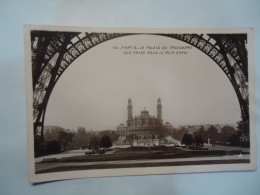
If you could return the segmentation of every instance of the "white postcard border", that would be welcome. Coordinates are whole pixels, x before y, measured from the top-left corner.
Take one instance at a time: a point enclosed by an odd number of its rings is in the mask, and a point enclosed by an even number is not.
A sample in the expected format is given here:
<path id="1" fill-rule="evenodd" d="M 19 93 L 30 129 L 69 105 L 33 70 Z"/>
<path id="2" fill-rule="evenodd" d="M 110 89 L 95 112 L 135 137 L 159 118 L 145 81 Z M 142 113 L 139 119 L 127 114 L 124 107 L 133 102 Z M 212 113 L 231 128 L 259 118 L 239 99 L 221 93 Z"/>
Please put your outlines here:
<path id="1" fill-rule="evenodd" d="M 90 177 L 124 176 L 137 175 L 163 174 L 180 173 L 208 172 L 227 171 L 255 170 L 257 164 L 256 147 L 257 149 L 256 140 L 256 117 L 255 86 L 254 58 L 253 47 L 253 28 L 232 28 L 189 29 L 191 28 L 183 29 L 158 29 L 122 28 L 102 28 L 69 26 L 56 26 L 34 25 L 24 25 L 24 34 L 25 66 L 26 94 L 26 106 L 27 128 L 27 146 L 28 168 L 28 175 L 30 183 L 44 182 L 47 181 L 68 179 Z M 32 80 L 31 59 L 31 50 L 30 31 L 33 30 L 44 30 L 82 32 L 106 32 L 129 33 L 205 33 L 248 33 L 248 60 L 249 82 L 249 99 L 250 121 L 250 163 L 246 164 L 224 164 L 202 165 L 171 166 L 142 168 L 122 168 L 108 169 L 88 170 L 72 171 L 51 173 L 39 174 L 35 174 L 35 169 L 33 135 L 33 110 L 32 106 L 33 98 Z"/>

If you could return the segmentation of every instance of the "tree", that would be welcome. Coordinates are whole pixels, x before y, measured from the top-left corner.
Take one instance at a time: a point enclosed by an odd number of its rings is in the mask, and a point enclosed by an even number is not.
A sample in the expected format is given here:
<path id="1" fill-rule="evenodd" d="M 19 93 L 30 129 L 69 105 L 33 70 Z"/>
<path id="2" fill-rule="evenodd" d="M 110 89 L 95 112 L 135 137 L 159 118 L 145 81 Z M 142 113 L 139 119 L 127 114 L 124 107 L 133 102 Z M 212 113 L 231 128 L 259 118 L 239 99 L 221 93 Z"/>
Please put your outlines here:
<path id="1" fill-rule="evenodd" d="M 74 136 L 72 140 L 73 146 L 73 147 L 78 149 L 81 148 L 86 148 L 87 146 L 88 144 L 89 146 L 90 136 L 88 136 L 84 127 L 78 127 L 77 131 Z"/>
<path id="2" fill-rule="evenodd" d="M 106 131 L 102 131 L 97 134 L 97 137 L 101 140 L 104 135 L 105 135 L 109 136 L 112 142 L 115 142 L 119 137 L 119 136 L 115 131 L 111 130 L 104 130 Z"/>
<path id="3" fill-rule="evenodd" d="M 208 130 L 208 134 L 210 138 L 210 142 L 213 144 L 215 144 L 216 140 L 217 140 L 218 132 L 218 131 L 215 126 L 211 125 Z"/>
<path id="4" fill-rule="evenodd" d="M 89 149 L 96 150 L 100 149 L 99 148 L 99 140 L 96 136 L 92 136 L 92 137 L 89 144 Z"/>
<path id="5" fill-rule="evenodd" d="M 160 125 L 162 126 L 158 126 L 155 131 L 155 132 L 159 139 L 160 138 L 161 138 L 167 135 L 167 130 L 164 126 Z"/>
<path id="6" fill-rule="evenodd" d="M 45 132 L 44 139 L 45 142 L 51 140 L 52 138 L 51 134 L 49 129 L 48 128 Z"/>
<path id="7" fill-rule="evenodd" d="M 247 121 L 242 122 L 244 121 L 242 120 L 237 122 L 237 127 L 238 131 L 242 131 L 241 132 L 244 136 L 248 136 L 249 134 L 249 125 Z"/>
<path id="8" fill-rule="evenodd" d="M 197 146 L 203 146 L 204 143 L 203 140 L 202 136 L 198 134 L 195 134 L 195 137 L 194 142 L 196 145 Z"/>
<path id="9" fill-rule="evenodd" d="M 109 136 L 105 135 L 101 138 L 100 145 L 100 147 L 103 148 L 110 148 L 112 146 L 112 142 Z"/>
<path id="10" fill-rule="evenodd" d="M 72 137 L 73 139 L 74 134 L 69 132 L 62 131 L 60 132 L 59 133 L 58 140 L 63 141 L 65 140 L 67 142 L 72 142 Z"/>
<path id="11" fill-rule="evenodd" d="M 201 126 L 197 133 L 198 136 L 202 136 L 201 137 L 204 143 L 207 143 L 208 141 L 208 135 L 206 131 L 205 131 L 203 126 L 201 124 Z"/>
<path id="12" fill-rule="evenodd" d="M 67 150 L 66 149 L 66 145 L 70 142 L 72 142 L 72 139 L 74 135 L 75 134 L 63 131 L 60 131 L 59 133 L 58 140 L 61 141 L 59 142 L 63 144 L 63 151 Z"/>
<path id="13" fill-rule="evenodd" d="M 236 130 L 232 127 L 227 125 L 223 127 L 222 126 L 221 133 L 221 140 L 222 142 L 226 142 L 235 131 Z"/>
<path id="14" fill-rule="evenodd" d="M 188 130 L 184 127 L 181 128 L 177 130 L 173 131 L 172 137 L 177 140 L 182 140 L 182 139 L 184 135 L 187 131 Z"/>
<path id="15" fill-rule="evenodd" d="M 192 135 L 187 133 L 186 132 L 182 138 L 181 143 L 182 144 L 184 144 L 188 146 L 192 145 L 193 141 Z"/>
<path id="16" fill-rule="evenodd" d="M 61 149 L 60 142 L 56 140 L 52 140 L 48 142 L 46 148 L 46 154 L 53 154 L 60 153 L 61 151 Z"/>
<path id="17" fill-rule="evenodd" d="M 208 130 L 208 133 L 211 138 L 215 138 L 218 133 L 218 131 L 215 126 L 211 125 Z"/>
<path id="18" fill-rule="evenodd" d="M 47 142 L 51 140 L 58 140 L 59 134 L 59 133 L 63 131 L 64 133 L 65 131 L 65 129 L 61 127 L 57 126 L 45 126 L 44 129 L 44 140 Z"/>
<path id="19" fill-rule="evenodd" d="M 240 131 L 236 131 L 238 132 L 234 132 L 230 137 L 228 140 L 232 146 L 239 146 L 240 144 L 240 138 L 242 134 Z"/>

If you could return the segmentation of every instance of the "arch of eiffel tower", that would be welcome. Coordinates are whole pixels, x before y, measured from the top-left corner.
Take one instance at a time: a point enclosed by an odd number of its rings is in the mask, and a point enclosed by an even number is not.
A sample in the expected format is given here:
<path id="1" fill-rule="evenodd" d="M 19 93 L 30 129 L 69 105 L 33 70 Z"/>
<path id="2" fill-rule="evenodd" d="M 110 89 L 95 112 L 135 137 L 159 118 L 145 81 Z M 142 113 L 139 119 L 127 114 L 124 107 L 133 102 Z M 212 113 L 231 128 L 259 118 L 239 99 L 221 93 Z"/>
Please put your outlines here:
<path id="1" fill-rule="evenodd" d="M 93 47 L 106 41 L 120 37 L 141 34 L 143 33 L 94 33 L 47 31 L 39 31 L 35 30 L 31 32 L 31 44 L 33 91 L 33 108 L 34 130 L 34 135 L 40 135 L 42 142 L 44 138 L 43 133 L 45 115 L 48 102 L 55 85 L 64 72 L 73 62 L 76 59 Z M 241 112 L 241 124 L 245 135 L 248 135 L 249 131 L 249 104 L 248 95 L 248 66 L 247 51 L 246 47 L 247 43 L 247 34 L 162 34 L 150 33 L 153 35 L 162 36 L 182 41 L 195 47 L 212 59 L 222 70 L 231 83 L 237 96 Z"/>

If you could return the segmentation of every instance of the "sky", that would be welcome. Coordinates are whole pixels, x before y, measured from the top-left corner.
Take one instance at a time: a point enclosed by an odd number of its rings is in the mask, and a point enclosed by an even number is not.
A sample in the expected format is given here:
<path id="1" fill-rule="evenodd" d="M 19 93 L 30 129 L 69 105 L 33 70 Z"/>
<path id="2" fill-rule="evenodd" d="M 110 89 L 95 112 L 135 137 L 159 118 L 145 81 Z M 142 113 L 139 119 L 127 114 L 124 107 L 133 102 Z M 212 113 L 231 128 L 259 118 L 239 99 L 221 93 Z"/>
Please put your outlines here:
<path id="1" fill-rule="evenodd" d="M 115 130 L 120 123 L 126 123 L 127 115 L 127 104 L 128 98 L 132 98 L 133 110 L 133 115 L 137 117 L 144 108 L 144 106 L 151 116 L 156 116 L 156 110 L 157 100 L 160 96 L 162 104 L 162 117 L 164 122 L 169 122 L 175 127 L 182 125 L 219 124 L 230 124 L 240 120 L 240 110 L 238 101 L 234 90 L 227 77 L 214 61 L 201 51 L 194 47 L 190 49 L 170 49 L 170 47 L 184 47 L 189 45 L 181 41 L 165 37 L 153 35 L 131 35 L 110 40 L 94 47 L 77 58 L 67 69 L 63 74 L 57 83 L 50 97 L 46 112 L 45 125 L 57 125 L 66 128 L 75 129 L 79 126 L 83 126 L 88 130 Z M 134 51 L 144 51 L 146 54 L 133 54 Z M 145 49 L 130 49 L 134 46 Z M 157 54 L 147 54 L 148 51 L 153 52 L 157 52 Z M 176 54 L 177 50 L 185 53 Z M 131 54 L 124 54 L 124 52 L 131 52 Z M 165 45 L 167 49 L 161 49 Z M 164 54 L 166 50 L 169 54 Z"/>

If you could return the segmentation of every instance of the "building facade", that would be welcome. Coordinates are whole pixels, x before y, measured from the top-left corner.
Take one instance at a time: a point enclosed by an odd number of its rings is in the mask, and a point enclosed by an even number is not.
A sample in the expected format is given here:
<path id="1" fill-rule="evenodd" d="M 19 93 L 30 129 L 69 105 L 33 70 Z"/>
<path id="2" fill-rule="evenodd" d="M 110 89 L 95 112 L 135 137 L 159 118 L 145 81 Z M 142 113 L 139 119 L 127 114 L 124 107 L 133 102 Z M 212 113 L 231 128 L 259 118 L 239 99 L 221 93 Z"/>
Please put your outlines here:
<path id="1" fill-rule="evenodd" d="M 120 137 L 124 137 L 128 135 L 145 136 L 149 138 L 153 136 L 157 136 L 158 133 L 164 129 L 170 130 L 166 132 L 169 132 L 172 130 L 172 125 L 168 122 L 166 122 L 164 126 L 163 124 L 162 113 L 162 107 L 161 100 L 162 99 L 158 98 L 157 103 L 157 117 L 149 115 L 149 111 L 148 111 L 144 109 L 139 116 L 134 116 L 133 118 L 133 108 L 132 101 L 129 97 L 128 101 L 127 110 L 127 116 L 126 125 L 125 125 L 121 123 L 117 128 L 117 133 L 118 133 Z"/>

